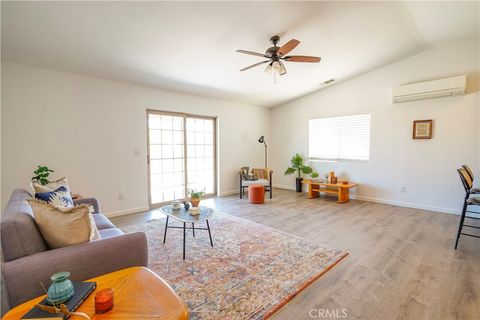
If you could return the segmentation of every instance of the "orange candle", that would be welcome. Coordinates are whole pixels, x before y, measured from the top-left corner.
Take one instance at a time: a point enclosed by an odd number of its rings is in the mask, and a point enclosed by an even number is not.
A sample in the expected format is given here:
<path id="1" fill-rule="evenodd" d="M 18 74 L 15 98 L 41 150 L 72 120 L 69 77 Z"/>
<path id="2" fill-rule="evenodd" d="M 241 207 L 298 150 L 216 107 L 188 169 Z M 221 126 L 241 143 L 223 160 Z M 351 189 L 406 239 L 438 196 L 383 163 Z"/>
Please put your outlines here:
<path id="1" fill-rule="evenodd" d="M 114 293 L 113 289 L 110 288 L 106 288 L 99 291 L 95 294 L 95 313 L 100 314 L 100 313 L 104 313 L 108 311 L 113 308 L 114 300 Z"/>

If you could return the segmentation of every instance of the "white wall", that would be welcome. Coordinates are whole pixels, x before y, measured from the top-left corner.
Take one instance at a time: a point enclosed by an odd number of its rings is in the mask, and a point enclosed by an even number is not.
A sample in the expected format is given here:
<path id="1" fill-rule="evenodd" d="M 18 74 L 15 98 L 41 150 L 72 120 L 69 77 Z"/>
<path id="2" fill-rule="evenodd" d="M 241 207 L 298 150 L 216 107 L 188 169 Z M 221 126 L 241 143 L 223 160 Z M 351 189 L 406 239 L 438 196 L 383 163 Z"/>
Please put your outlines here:
<path id="1" fill-rule="evenodd" d="M 463 192 L 454 168 L 464 163 L 470 163 L 478 175 L 480 167 L 479 56 L 478 43 L 463 41 L 443 44 L 419 54 L 269 110 L 245 104 L 178 93 L 113 81 L 28 66 L 10 62 L 2 62 L 1 161 L 1 190 L 3 207 L 13 188 L 28 187 L 34 166 L 45 163 L 56 170 L 55 177 L 67 176 L 74 191 L 87 196 L 98 196 L 106 213 L 142 209 L 147 207 L 146 141 L 145 112 L 147 108 L 207 115 L 219 117 L 219 191 L 223 194 L 237 190 L 237 168 L 243 165 L 263 166 L 263 146 L 257 143 L 258 136 L 264 134 L 268 136 L 270 165 L 274 170 L 275 185 L 282 187 L 293 187 L 294 177 L 282 175 L 295 151 L 308 154 L 308 119 L 312 118 L 370 112 L 372 116 L 371 158 L 368 163 L 352 162 L 325 163 L 317 162 L 312 165 L 322 174 L 332 170 L 360 183 L 357 194 L 359 198 L 449 212 L 458 212 Z M 466 96 L 397 104 L 391 104 L 391 88 L 397 85 L 467 73 L 469 84 Z M 434 119 L 434 139 L 425 141 L 411 139 L 412 121 L 418 119 Z M 118 200 L 118 193 L 124 193 L 124 201 Z M 140 149 L 140 156 L 134 156 L 134 149 Z M 406 193 L 399 192 L 402 186 L 406 186 Z"/>
<path id="2" fill-rule="evenodd" d="M 148 204 L 146 126 L 146 108 L 152 109 L 181 112 L 218 117 L 219 135 L 219 193 L 237 191 L 237 173 L 239 166 L 263 166 L 263 146 L 256 141 L 261 134 L 268 135 L 269 109 L 228 101 L 183 94 L 69 73 L 60 72 L 3 61 L 2 70 L 2 173 L 2 204 L 5 205 L 12 190 L 19 187 L 27 188 L 35 166 L 44 163 L 55 170 L 55 177 L 67 176 L 73 192 L 98 197 L 105 212 L 115 213 L 146 208 Z M 124 193 L 124 201 L 118 200 L 118 193 Z M 135 148 L 141 151 L 139 157 L 134 154 Z"/>
<path id="3" fill-rule="evenodd" d="M 371 113 L 371 150 L 370 159 L 367 163 L 357 162 L 316 162 L 312 165 L 322 174 L 334 169 L 338 176 L 346 176 L 360 184 L 356 197 L 382 202 L 449 212 L 458 212 L 464 195 L 457 173 L 455 169 L 464 163 L 472 165 L 478 176 L 480 163 L 479 152 L 480 145 L 479 126 L 479 57 L 478 42 L 466 40 L 458 42 L 445 43 L 408 58 L 277 107 L 271 110 L 271 135 L 275 138 L 272 144 L 270 157 L 273 161 L 273 170 L 279 173 L 285 170 L 292 155 L 297 152 L 308 155 L 308 120 L 314 118 L 367 113 Z M 397 104 L 391 104 L 391 88 L 398 85 L 462 74 L 468 74 L 468 94 L 464 96 Z M 434 136 L 432 140 L 412 140 L 412 121 L 422 119 L 434 119 Z M 276 174 L 276 186 L 293 187 L 294 177 Z M 399 192 L 402 186 L 406 187 L 406 193 Z"/>

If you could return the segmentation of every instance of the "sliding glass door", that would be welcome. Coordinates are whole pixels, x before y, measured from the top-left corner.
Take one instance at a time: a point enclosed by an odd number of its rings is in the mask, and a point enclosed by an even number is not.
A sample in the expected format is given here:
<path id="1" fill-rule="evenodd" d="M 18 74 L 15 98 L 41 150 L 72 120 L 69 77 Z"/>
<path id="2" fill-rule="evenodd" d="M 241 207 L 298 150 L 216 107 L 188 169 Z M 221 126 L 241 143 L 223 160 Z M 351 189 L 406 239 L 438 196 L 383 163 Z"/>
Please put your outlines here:
<path id="1" fill-rule="evenodd" d="M 149 151 L 149 170 L 150 192 L 150 204 L 160 203 L 183 198 L 185 197 L 185 161 L 184 152 L 185 148 L 184 139 L 184 119 L 180 116 L 166 115 L 150 113 L 148 115 Z"/>
<path id="2" fill-rule="evenodd" d="M 147 111 L 148 146 L 149 204 L 154 207 L 173 200 L 186 198 L 189 188 L 198 191 L 204 191 L 206 195 L 216 195 L 216 143 L 216 119 L 212 118 L 154 111 Z"/>
<path id="3" fill-rule="evenodd" d="M 214 148 L 215 144 L 214 135 L 214 128 L 215 120 L 212 119 L 187 117 L 186 121 L 187 165 L 187 173 L 188 189 L 201 190 L 208 194 L 215 194 L 215 176 L 214 172 L 215 164 L 215 152 Z"/>

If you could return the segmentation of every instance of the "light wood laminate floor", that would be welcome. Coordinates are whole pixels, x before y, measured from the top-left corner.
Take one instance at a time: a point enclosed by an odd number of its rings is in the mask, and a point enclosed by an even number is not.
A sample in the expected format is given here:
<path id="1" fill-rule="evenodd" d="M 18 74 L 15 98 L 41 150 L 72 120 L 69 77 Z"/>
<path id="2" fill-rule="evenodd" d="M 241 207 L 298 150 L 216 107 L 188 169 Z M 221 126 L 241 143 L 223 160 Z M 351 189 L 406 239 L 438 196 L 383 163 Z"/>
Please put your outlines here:
<path id="1" fill-rule="evenodd" d="M 203 203 L 214 207 L 218 210 L 306 238 L 316 243 L 348 251 L 349 256 L 295 297 L 276 313 L 271 319 L 339 319 L 346 314 L 348 319 L 480 319 L 480 239 L 462 237 L 457 252 L 453 248 L 459 216 L 421 210 L 353 200 L 345 204 L 337 204 L 335 198 L 306 199 L 305 195 L 283 190 L 274 190 L 274 198 L 261 205 L 253 205 L 235 196 L 206 199 Z M 113 218 L 112 221 L 120 227 L 145 221 L 159 214 L 157 209 L 148 212 Z"/>

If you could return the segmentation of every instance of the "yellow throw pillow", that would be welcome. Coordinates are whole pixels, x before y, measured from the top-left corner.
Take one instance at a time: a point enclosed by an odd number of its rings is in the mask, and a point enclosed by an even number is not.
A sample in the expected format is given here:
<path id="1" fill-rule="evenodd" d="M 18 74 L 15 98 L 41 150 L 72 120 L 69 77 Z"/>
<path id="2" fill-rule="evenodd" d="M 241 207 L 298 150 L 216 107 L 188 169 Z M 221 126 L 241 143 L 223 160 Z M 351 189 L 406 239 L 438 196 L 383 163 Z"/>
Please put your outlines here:
<path id="1" fill-rule="evenodd" d="M 100 235 L 96 226 L 88 205 L 81 205 L 70 208 L 59 208 L 38 199 L 29 199 L 28 201 L 33 210 L 35 221 L 47 245 L 52 249 L 64 247 L 76 244 L 100 239 Z"/>

